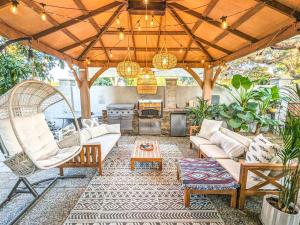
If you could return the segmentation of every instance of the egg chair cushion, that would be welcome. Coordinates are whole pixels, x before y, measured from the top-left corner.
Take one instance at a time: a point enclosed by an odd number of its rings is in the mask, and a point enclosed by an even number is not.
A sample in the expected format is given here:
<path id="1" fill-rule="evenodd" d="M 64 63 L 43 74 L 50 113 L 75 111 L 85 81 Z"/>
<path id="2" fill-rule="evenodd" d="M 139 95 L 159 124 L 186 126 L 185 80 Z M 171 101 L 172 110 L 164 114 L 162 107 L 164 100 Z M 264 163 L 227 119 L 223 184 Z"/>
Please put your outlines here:
<path id="1" fill-rule="evenodd" d="M 48 169 L 59 166 L 60 165 L 70 160 L 79 154 L 81 150 L 81 146 L 71 146 L 73 147 L 59 149 L 56 153 L 56 154 L 51 156 L 47 158 L 37 160 L 35 163 L 36 166 L 41 169 Z"/>
<path id="2" fill-rule="evenodd" d="M 15 135 L 9 119 L 4 119 L 0 120 L 0 135 L 2 142 L 3 147 L 7 153 L 5 153 L 9 156 L 13 156 L 18 153 L 22 152 L 22 149 Z"/>

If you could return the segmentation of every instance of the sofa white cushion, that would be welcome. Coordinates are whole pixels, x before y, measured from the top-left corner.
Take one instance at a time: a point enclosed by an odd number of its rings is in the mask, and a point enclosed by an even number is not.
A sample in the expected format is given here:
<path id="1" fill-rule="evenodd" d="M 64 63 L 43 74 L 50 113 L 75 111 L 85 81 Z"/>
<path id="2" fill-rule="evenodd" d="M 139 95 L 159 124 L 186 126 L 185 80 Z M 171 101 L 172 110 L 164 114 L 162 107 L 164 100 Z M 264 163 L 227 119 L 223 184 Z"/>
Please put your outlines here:
<path id="1" fill-rule="evenodd" d="M 224 150 L 219 147 L 216 145 L 201 145 L 200 148 L 203 153 L 208 157 L 215 158 L 229 158 L 229 157 Z"/>
<path id="2" fill-rule="evenodd" d="M 76 129 L 73 123 L 70 124 L 61 129 L 61 138 L 63 138 L 67 136 L 71 135 L 76 132 Z"/>
<path id="3" fill-rule="evenodd" d="M 120 128 L 120 124 L 105 124 L 106 128 L 108 132 L 108 133 L 113 134 L 120 134 L 121 132 Z"/>
<path id="4" fill-rule="evenodd" d="M 222 121 L 220 121 L 204 119 L 202 123 L 200 131 L 197 135 L 203 138 L 208 139 L 210 138 L 213 133 L 219 130 L 222 124 Z"/>
<path id="5" fill-rule="evenodd" d="M 242 144 L 234 139 L 231 138 L 224 134 L 220 131 L 216 131 L 211 137 L 210 139 L 211 143 L 212 143 L 218 146 L 225 151 L 227 155 L 231 158 L 237 158 L 241 156 L 247 151 L 247 147 Z"/>
<path id="6" fill-rule="evenodd" d="M 192 142 L 195 146 L 200 147 L 200 145 L 208 145 L 213 144 L 207 139 L 203 138 L 199 136 L 190 136 L 190 142 Z"/>
<path id="7" fill-rule="evenodd" d="M 108 134 L 108 130 L 107 130 L 105 125 L 99 125 L 101 126 L 92 127 L 88 128 L 88 130 L 91 136 L 91 138 L 95 138 L 103 135 Z"/>
<path id="8" fill-rule="evenodd" d="M 223 127 L 221 127 L 220 130 L 222 133 L 235 140 L 236 141 L 237 141 L 242 144 L 248 148 L 249 148 L 250 144 L 251 144 L 252 140 L 244 136 L 230 130 Z"/>
<path id="9" fill-rule="evenodd" d="M 0 120 L 0 134 L 4 147 L 8 152 L 8 154 L 12 156 L 20 152 L 22 152 L 22 149 L 15 135 L 9 119 L 2 119 L 4 120 Z"/>
<path id="10" fill-rule="evenodd" d="M 233 160 L 231 159 L 217 159 L 217 160 L 232 176 L 236 181 L 240 182 L 240 175 L 241 163 Z M 258 180 L 252 177 L 255 175 L 251 172 L 249 172 L 247 177 L 247 181 L 246 188 L 248 189 L 254 186 L 260 182 L 262 181 L 260 180 Z M 260 189 L 275 190 L 278 188 L 272 185 L 267 185 L 263 187 Z"/>
<path id="11" fill-rule="evenodd" d="M 55 140 L 53 135 L 50 130 L 43 114 L 36 114 L 31 116 L 25 117 L 15 117 L 15 125 L 18 132 L 19 137 L 23 144 L 26 153 L 34 162 L 40 159 L 44 159 L 51 156 L 55 155 L 60 150 Z"/>
<path id="12" fill-rule="evenodd" d="M 90 139 L 87 143 L 88 144 L 101 144 L 101 160 L 103 161 L 108 154 L 113 148 L 116 144 L 121 136 L 121 134 L 107 134 L 105 135 Z"/>

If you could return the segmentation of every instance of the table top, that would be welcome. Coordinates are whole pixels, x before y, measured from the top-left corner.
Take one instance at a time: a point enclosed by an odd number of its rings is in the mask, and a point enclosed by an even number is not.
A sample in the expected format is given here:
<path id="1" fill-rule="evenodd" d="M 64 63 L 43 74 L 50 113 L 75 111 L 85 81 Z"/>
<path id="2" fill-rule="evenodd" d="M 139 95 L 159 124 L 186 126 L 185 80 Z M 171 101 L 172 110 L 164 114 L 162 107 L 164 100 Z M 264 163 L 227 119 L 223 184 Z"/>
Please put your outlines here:
<path id="1" fill-rule="evenodd" d="M 160 150 L 158 141 L 136 141 L 134 145 L 134 148 L 132 152 L 131 158 L 140 159 L 160 159 L 162 158 Z M 141 150 L 140 147 L 141 144 L 147 144 L 145 143 L 149 143 L 153 144 L 154 148 L 154 150 L 150 151 Z"/>
<path id="2" fill-rule="evenodd" d="M 217 190 L 234 189 L 239 187 L 238 183 L 224 167 L 214 159 L 210 158 L 201 159 L 197 158 L 184 158 L 179 161 L 179 168 L 182 182 L 183 186 L 198 190 Z"/>

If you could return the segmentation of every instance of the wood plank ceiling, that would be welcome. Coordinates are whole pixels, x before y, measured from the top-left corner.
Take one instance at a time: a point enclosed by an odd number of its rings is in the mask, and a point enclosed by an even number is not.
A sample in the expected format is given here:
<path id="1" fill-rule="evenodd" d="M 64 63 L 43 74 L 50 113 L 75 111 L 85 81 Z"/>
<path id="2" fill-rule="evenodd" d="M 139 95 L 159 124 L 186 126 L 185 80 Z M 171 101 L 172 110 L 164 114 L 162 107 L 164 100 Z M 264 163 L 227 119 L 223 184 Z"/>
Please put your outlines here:
<path id="1" fill-rule="evenodd" d="M 97 1 L 81 0 L 67 0 L 63 1 L 47 0 L 18 0 L 18 11 L 16 15 L 10 12 L 11 3 L 7 0 L 0 0 L 0 34 L 9 38 L 14 38 L 18 36 L 30 36 L 36 41 L 35 47 L 47 52 L 71 61 L 80 65 L 88 60 L 91 66 L 101 66 L 105 65 L 114 66 L 125 58 L 129 51 L 133 60 L 138 62 L 143 66 L 148 61 L 166 44 L 167 50 L 177 56 L 179 67 L 183 66 L 200 67 L 204 66 L 203 62 L 215 65 L 224 61 L 230 61 L 292 36 L 299 34 L 300 8 L 299 0 L 205 0 L 201 1 L 187 0 L 166 0 L 167 8 L 164 16 L 156 15 L 148 15 L 147 21 L 144 15 L 131 14 L 127 9 L 127 1 L 123 0 L 116 1 L 110 0 Z M 44 9 L 48 20 L 42 22 L 39 17 Z M 226 19 L 229 25 L 227 29 L 222 28 L 222 17 Z M 125 40 L 119 40 L 120 28 L 124 30 Z M 39 48 L 39 42 L 43 47 Z"/>

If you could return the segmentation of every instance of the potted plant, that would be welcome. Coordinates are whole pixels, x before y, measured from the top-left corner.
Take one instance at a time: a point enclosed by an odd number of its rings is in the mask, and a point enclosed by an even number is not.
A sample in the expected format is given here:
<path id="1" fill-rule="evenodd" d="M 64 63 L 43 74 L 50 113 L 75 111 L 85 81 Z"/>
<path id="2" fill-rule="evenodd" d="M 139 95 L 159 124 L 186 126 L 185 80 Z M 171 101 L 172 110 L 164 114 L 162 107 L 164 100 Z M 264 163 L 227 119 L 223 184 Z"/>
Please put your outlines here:
<path id="1" fill-rule="evenodd" d="M 283 141 L 283 146 L 282 150 L 278 154 L 282 162 L 283 166 L 283 176 L 281 183 L 283 187 L 280 191 L 279 196 L 270 195 L 266 195 L 263 200 L 263 203 L 261 215 L 261 220 L 264 225 L 299 225 L 300 221 L 300 214 L 299 209 L 297 206 L 297 201 L 299 189 L 300 179 L 300 117 L 288 113 L 287 119 L 284 127 L 280 131 Z M 300 97 L 300 91 L 297 96 Z"/>
<path id="2" fill-rule="evenodd" d="M 197 105 L 194 107 L 188 109 L 188 113 L 192 121 L 192 124 L 198 126 L 200 126 L 205 118 L 210 118 L 210 110 L 211 106 L 207 101 L 202 99 L 198 97 L 197 98 Z"/>

